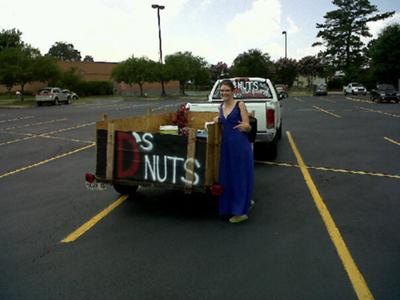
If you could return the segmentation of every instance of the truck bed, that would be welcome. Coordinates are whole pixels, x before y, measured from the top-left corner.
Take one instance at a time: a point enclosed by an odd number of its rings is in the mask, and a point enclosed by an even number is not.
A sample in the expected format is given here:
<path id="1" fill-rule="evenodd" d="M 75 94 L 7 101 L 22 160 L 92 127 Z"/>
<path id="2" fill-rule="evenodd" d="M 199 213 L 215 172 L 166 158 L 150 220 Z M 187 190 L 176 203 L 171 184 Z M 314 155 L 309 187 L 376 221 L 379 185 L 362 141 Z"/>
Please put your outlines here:
<path id="1" fill-rule="evenodd" d="M 175 113 L 170 113 L 118 119 L 109 119 L 105 117 L 96 124 L 97 151 L 96 166 L 96 181 L 101 182 L 128 186 L 147 185 L 160 185 L 181 187 L 188 191 L 199 189 L 205 189 L 218 181 L 219 150 L 220 144 L 220 129 L 218 124 L 208 124 L 208 135 L 199 137 L 196 133 L 198 129 L 204 129 L 205 122 L 212 120 L 217 114 L 210 112 L 187 112 L 188 128 L 188 135 L 163 134 L 159 132 L 160 126 L 172 124 Z"/>

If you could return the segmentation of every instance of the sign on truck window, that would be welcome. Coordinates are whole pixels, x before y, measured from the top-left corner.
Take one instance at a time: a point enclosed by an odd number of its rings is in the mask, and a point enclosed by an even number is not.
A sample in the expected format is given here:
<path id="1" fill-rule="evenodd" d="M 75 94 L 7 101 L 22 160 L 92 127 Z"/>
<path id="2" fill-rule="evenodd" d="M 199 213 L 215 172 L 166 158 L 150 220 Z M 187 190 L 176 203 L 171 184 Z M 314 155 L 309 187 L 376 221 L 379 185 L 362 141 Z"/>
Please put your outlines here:
<path id="1" fill-rule="evenodd" d="M 234 99 L 267 99 L 272 98 L 272 94 L 268 85 L 266 81 L 244 79 L 242 80 L 232 80 L 235 87 L 234 92 Z M 213 94 L 213 99 L 221 99 L 220 93 L 220 89 L 221 83 L 219 83 Z"/>

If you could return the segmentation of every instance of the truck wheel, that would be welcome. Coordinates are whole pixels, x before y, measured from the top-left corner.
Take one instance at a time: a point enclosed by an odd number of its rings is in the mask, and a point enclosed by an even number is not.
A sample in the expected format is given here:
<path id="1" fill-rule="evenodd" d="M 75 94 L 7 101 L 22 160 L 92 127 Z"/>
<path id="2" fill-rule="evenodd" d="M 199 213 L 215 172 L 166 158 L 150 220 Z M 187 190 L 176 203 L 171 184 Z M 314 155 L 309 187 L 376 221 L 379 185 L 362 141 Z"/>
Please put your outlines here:
<path id="1" fill-rule="evenodd" d="M 263 143 L 256 143 L 254 146 L 254 155 L 255 159 L 264 160 L 274 160 L 277 156 L 277 138 L 275 138 L 274 141 L 269 144 Z"/>
<path id="2" fill-rule="evenodd" d="M 42 102 L 37 102 L 37 106 L 42 106 Z"/>
<path id="3" fill-rule="evenodd" d="M 138 186 L 136 185 L 127 185 L 115 184 L 113 185 L 115 190 L 122 195 L 134 195 L 136 192 L 138 188 Z"/>
<path id="4" fill-rule="evenodd" d="M 282 122 L 281 120 L 281 125 L 277 131 L 277 137 L 280 141 L 282 137 Z"/>
<path id="5" fill-rule="evenodd" d="M 278 150 L 277 139 L 273 139 L 275 140 L 271 143 L 267 145 L 266 158 L 268 160 L 274 160 L 277 156 Z"/>
<path id="6" fill-rule="evenodd" d="M 55 98 L 53 104 L 54 105 L 58 105 L 59 103 L 59 102 L 58 98 Z"/>

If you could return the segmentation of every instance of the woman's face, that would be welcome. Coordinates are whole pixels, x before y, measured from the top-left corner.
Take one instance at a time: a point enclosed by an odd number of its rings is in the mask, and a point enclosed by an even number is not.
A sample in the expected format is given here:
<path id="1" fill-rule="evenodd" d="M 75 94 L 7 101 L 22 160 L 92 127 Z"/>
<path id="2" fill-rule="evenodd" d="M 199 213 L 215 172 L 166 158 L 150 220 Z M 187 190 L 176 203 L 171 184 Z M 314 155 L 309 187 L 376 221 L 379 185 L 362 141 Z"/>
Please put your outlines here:
<path id="1" fill-rule="evenodd" d="M 225 85 L 221 85 L 220 90 L 220 94 L 222 99 L 224 100 L 228 100 L 232 98 L 233 96 L 233 92 L 231 88 L 229 87 L 231 86 Z"/>

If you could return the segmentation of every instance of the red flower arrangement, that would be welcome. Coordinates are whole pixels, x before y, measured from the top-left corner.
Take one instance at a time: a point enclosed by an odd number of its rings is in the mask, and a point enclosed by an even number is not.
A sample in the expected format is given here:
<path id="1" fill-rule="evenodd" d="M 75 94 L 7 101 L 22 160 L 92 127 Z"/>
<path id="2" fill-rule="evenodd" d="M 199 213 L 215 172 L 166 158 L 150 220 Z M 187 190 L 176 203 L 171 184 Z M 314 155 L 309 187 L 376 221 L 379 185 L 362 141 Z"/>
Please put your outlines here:
<path id="1" fill-rule="evenodd" d="M 180 135 L 187 136 L 188 134 L 188 123 L 186 111 L 187 113 L 188 109 L 185 104 L 181 104 L 176 113 L 176 116 L 174 120 L 174 124 L 178 126 L 178 134 Z"/>

